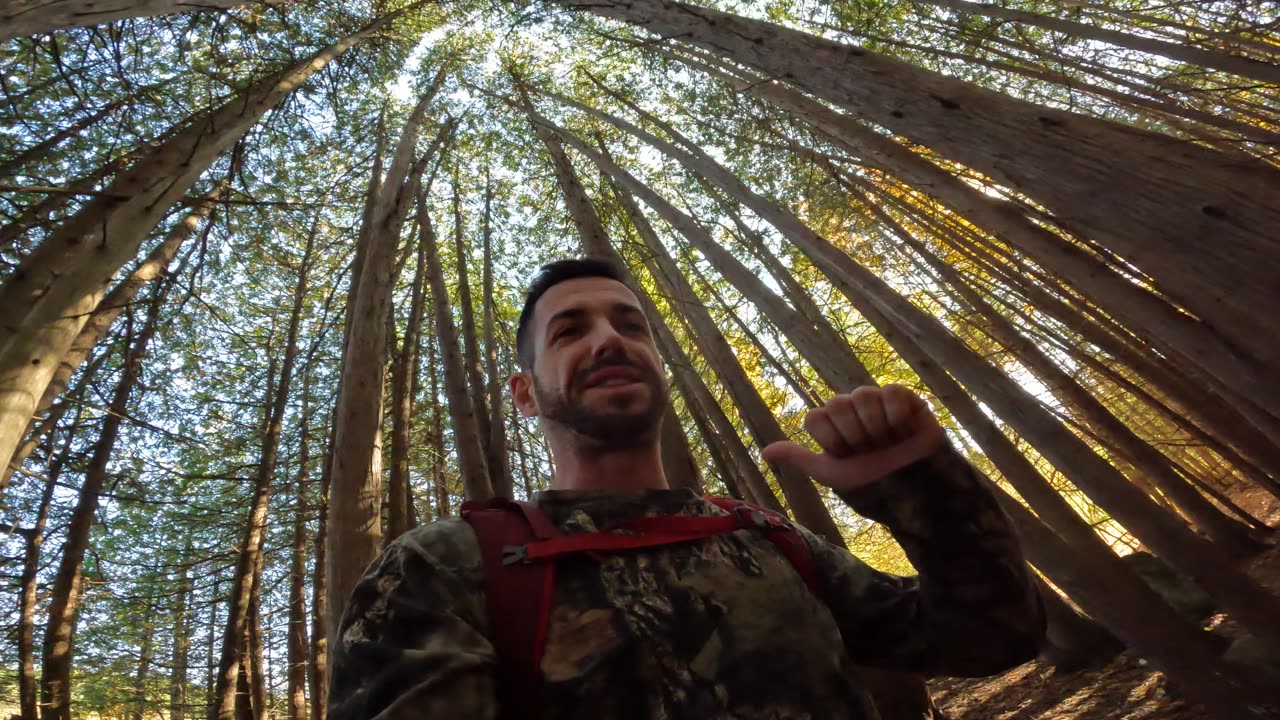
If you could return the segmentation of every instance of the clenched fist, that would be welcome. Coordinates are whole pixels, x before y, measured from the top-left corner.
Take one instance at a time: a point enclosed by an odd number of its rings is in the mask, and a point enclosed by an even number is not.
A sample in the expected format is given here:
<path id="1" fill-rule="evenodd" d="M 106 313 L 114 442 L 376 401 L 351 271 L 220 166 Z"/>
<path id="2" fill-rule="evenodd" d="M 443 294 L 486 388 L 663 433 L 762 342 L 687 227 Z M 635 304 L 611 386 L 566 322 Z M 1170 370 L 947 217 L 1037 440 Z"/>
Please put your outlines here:
<path id="1" fill-rule="evenodd" d="M 770 462 L 790 465 L 808 474 L 817 482 L 841 492 L 854 490 L 876 482 L 896 470 L 928 457 L 942 446 L 945 432 L 922 398 L 903 386 L 890 384 L 883 387 L 862 386 L 849 393 L 836 395 L 823 407 L 812 410 L 805 416 L 804 426 L 822 450 L 820 454 L 794 442 L 775 442 L 763 449 L 763 457 Z"/>

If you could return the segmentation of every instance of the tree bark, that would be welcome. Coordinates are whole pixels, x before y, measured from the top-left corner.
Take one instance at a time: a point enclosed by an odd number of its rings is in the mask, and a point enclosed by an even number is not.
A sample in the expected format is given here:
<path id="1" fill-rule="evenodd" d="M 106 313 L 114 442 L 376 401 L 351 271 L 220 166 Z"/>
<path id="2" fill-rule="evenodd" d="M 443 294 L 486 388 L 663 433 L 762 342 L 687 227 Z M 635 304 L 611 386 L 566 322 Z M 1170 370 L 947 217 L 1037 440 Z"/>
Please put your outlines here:
<path id="1" fill-rule="evenodd" d="M 412 501 L 409 478 L 409 461 L 416 380 L 419 361 L 418 357 L 425 303 L 426 267 L 426 248 L 419 238 L 416 249 L 415 271 L 412 282 L 409 312 L 401 348 L 392 363 L 392 409 L 391 465 L 388 482 L 387 541 L 393 540 L 411 529 Z M 423 192 L 429 192 L 431 182 L 427 181 Z"/>
<path id="2" fill-rule="evenodd" d="M 0 289 L 0 307 L 6 308 L 6 319 L 0 326 L 0 458 L 10 458 L 61 358 L 103 296 L 104 285 L 134 255 L 153 227 L 223 152 L 291 91 L 340 54 L 400 16 L 427 2 L 420 0 L 383 16 L 283 71 L 261 79 L 214 109 L 194 116 L 115 179 L 98 195 L 55 229 L 20 265 Z"/>
<path id="3" fill-rule="evenodd" d="M 309 370 L 304 370 L 301 417 L 299 433 L 298 470 L 296 484 L 294 519 L 289 579 L 287 660 L 287 720 L 307 720 L 306 688 L 307 680 L 307 622 L 305 597 L 307 541 L 306 522 L 308 512 L 307 487 L 310 478 L 309 409 L 310 375 Z"/>
<path id="4" fill-rule="evenodd" d="M 66 140 L 76 136 L 105 118 L 124 104 L 124 100 L 116 100 L 81 118 L 30 147 L 17 153 L 5 162 L 0 164 L 0 177 L 12 176 L 38 162 Z M 3 22 L 5 13 L 0 11 L 0 22 Z"/>
<path id="5" fill-rule="evenodd" d="M 142 636 L 139 647 L 137 668 L 134 679 L 130 716 L 131 720 L 143 720 L 147 704 L 147 680 L 150 672 L 152 660 L 155 630 L 155 625 L 152 616 L 153 608 L 144 607 L 145 617 L 141 628 Z"/>
<path id="6" fill-rule="evenodd" d="M 1271 85 L 1280 84 L 1280 66 L 1271 63 L 1204 49 L 1185 43 L 1175 43 L 1113 30 L 1068 20 L 997 5 L 956 0 L 921 0 L 929 4 L 963 13 L 984 16 L 1038 27 L 1067 35 L 1161 56 L 1173 60 L 1223 71 Z"/>
<path id="7" fill-rule="evenodd" d="M 393 289 L 393 272 L 402 226 L 419 185 L 421 172 L 443 142 L 448 124 L 434 140 L 421 161 L 413 162 L 419 133 L 430 104 L 447 76 L 441 71 L 410 114 L 368 219 L 372 223 L 361 235 L 367 245 L 359 282 L 351 299 L 354 304 L 348 329 L 335 422 L 333 462 L 326 551 L 329 637 L 334 637 L 349 595 L 370 562 L 382 551 L 381 507 L 381 435 L 387 348 L 387 317 Z"/>
<path id="8" fill-rule="evenodd" d="M 788 438 L 737 360 L 730 347 L 629 193 L 633 188 L 620 186 L 614 191 L 657 267 L 651 274 L 693 327 L 693 340 L 729 390 L 749 429 L 760 447 Z M 789 468 L 772 466 L 795 520 L 829 542 L 843 546 L 843 538 L 811 481 L 805 476 Z M 589 157 L 608 160 L 592 151 L 580 140 L 540 116 L 534 116 L 535 120 L 556 130 L 566 142 Z M 611 162 L 600 167 L 609 174 L 621 169 Z M 614 179 L 627 184 L 628 174 L 621 172 Z M 640 185 L 631 177 L 629 185 Z"/>
<path id="9" fill-rule="evenodd" d="M 1235 555 L 1256 552 L 1262 546 L 1250 537 L 1247 528 L 1223 514 L 1175 471 L 1169 459 L 1136 434 L 1086 389 L 985 301 L 956 270 L 938 258 L 904 228 L 863 195 L 866 208 L 937 275 L 943 286 L 956 295 L 960 303 L 976 312 L 984 320 L 981 329 L 1012 353 L 1030 370 L 1068 407 L 1074 408 L 1090 429 L 1111 445 L 1147 480 L 1153 483 L 1206 534 Z"/>
<path id="10" fill-rule="evenodd" d="M 606 259 L 612 262 L 630 278 L 630 270 L 612 246 L 608 233 L 594 205 L 585 190 L 557 134 L 532 119 L 533 108 L 526 87 L 517 81 L 517 90 L 520 95 L 520 102 L 516 104 L 529 115 L 533 129 L 548 151 L 561 193 L 586 255 Z M 673 407 L 669 405 L 663 417 L 659 440 L 664 474 L 670 487 L 687 487 L 701 494 L 702 485 L 690 446 Z M 661 318 L 655 314 L 648 317 L 651 326 Z M 631 277 L 629 284 L 638 291 L 639 287 Z M 664 355 L 664 359 L 671 363 L 671 359 Z"/>
<path id="11" fill-rule="evenodd" d="M 238 675 L 250 650 L 243 643 L 250 627 L 255 595 L 254 588 L 259 582 L 261 559 L 271 492 L 275 475 L 285 413 L 292 383 L 298 348 L 298 338 L 310 273 L 317 228 L 314 224 L 308 233 L 294 289 L 285 344 L 277 379 L 264 399 L 263 441 L 254 481 L 254 490 L 238 550 L 233 578 L 227 602 L 228 610 L 216 684 L 214 716 L 217 720 L 235 720 Z"/>
<path id="12" fill-rule="evenodd" d="M 6 5 L 0 16 L 0 40 L 41 34 L 71 27 L 86 27 L 125 19 L 166 15 L 192 11 L 225 10 L 246 4 L 246 0 L 203 0 L 197 5 L 179 0 L 78 0 L 15 0 Z M 270 4 L 261 0 L 250 0 L 255 4 Z"/>
<path id="13" fill-rule="evenodd" d="M 75 506 L 68 524 L 60 562 L 50 595 L 49 618 L 44 637 L 41 677 L 41 720 L 71 720 L 71 645 L 77 618 L 84 559 L 101 494 L 108 478 L 108 463 L 113 455 L 122 421 L 126 417 L 134 386 L 138 383 L 148 345 L 158 328 L 160 311 L 165 293 L 159 286 L 153 293 L 145 322 L 135 336 L 131 324 L 126 335 L 123 367 L 91 456 Z"/>
<path id="14" fill-rule="evenodd" d="M 487 500 L 493 498 L 493 489 L 488 472 L 474 405 L 467 391 L 466 370 L 459 341 L 458 330 L 454 322 L 435 233 L 430 219 L 425 196 L 418 197 L 418 210 L 424 241 L 428 249 L 427 266 L 433 304 L 437 338 L 444 372 L 446 401 L 453 426 L 454 444 L 462 477 L 464 493 L 468 500 Z"/>
<path id="15" fill-rule="evenodd" d="M 188 561 L 190 545 L 183 555 L 183 562 L 176 595 L 173 616 L 173 649 L 171 654 L 169 712 L 169 720 L 184 720 L 186 715 L 187 697 L 187 674 L 191 632 L 190 628 L 189 609 L 193 592 L 193 584 L 191 578 L 191 567 Z"/>
<path id="16" fill-rule="evenodd" d="M 65 461 L 75 435 L 77 420 L 68 431 L 60 451 L 55 453 L 51 449 L 47 480 L 38 505 L 35 519 L 32 526 L 24 533 L 26 537 L 20 581 L 19 612 L 17 639 L 18 651 L 18 689 L 21 720 L 38 720 L 40 713 L 38 703 L 35 655 L 34 629 L 36 608 L 38 601 L 40 556 L 44 541 L 52 497 L 60 478 Z"/>
<path id="17" fill-rule="evenodd" d="M 246 635 L 242 662 L 247 666 L 247 674 L 251 695 L 250 696 L 253 720 L 268 720 L 270 713 L 270 703 L 268 697 L 268 683 L 265 675 L 266 667 L 264 660 L 262 630 L 261 605 L 261 590 L 263 559 L 260 551 L 251 573 L 253 580 L 251 591 L 248 621 L 246 625 Z"/>
<path id="18" fill-rule="evenodd" d="M 493 190 L 492 181 L 487 166 L 482 237 L 483 249 L 482 296 L 483 334 L 484 340 L 489 439 L 486 445 L 488 451 L 486 460 L 495 496 L 513 500 L 513 482 L 506 436 L 506 416 L 504 408 L 503 378 L 499 375 L 498 354 L 498 341 L 495 330 L 497 309 L 494 293 L 492 238 L 492 212 Z"/>
<path id="19" fill-rule="evenodd" d="M 493 455 L 490 446 L 490 421 L 486 398 L 486 390 L 474 310 L 474 304 L 470 286 L 469 262 L 464 241 L 465 221 L 461 206 L 461 193 L 458 177 L 458 170 L 455 164 L 453 179 L 453 235 L 457 276 L 457 288 L 458 306 L 461 322 L 462 353 L 466 370 L 468 394 L 474 409 L 474 415 L 481 444 L 487 460 Z M 491 485 L 494 481 L 493 468 L 486 462 Z"/>
<path id="20" fill-rule="evenodd" d="M 1242 162 L 1186 142 L 1027 103 L 877 55 L 762 22 L 658 0 L 627 3 L 594 3 L 592 12 L 630 20 L 664 35 L 677 35 L 751 65 L 772 78 L 783 78 L 862 117 L 895 131 L 975 169 L 1047 206 L 1063 226 L 1098 240 L 1145 271 L 1210 326 L 1198 332 L 1220 333 L 1229 342 L 1208 341 L 1198 357 L 1211 366 L 1234 365 L 1250 379 L 1241 383 L 1230 369 L 1220 373 L 1223 379 L 1275 398 L 1276 356 L 1280 349 L 1261 346 L 1259 327 L 1274 327 L 1271 320 L 1248 320 L 1248 307 L 1273 306 L 1280 289 L 1248 265 L 1275 265 L 1276 242 L 1258 233 L 1279 203 L 1269 196 L 1276 186 L 1274 169 Z M 1072 258 L 1062 253 L 1068 245 L 1048 234 L 1055 241 L 1040 251 L 1022 248 L 1057 269 Z M 1108 309 L 1143 324 L 1153 318 L 1121 303 L 1107 302 Z M 1208 259 L 1198 238 L 1210 235 L 1222 241 L 1220 254 Z M 1140 197 L 1095 191 L 1118 184 L 1145 188 Z M 1097 283 L 1080 273 L 1073 281 L 1085 289 Z M 836 115 L 846 128 L 855 124 L 853 117 Z M 960 209 L 981 225 L 988 225 L 980 215 Z M 1035 240 L 1035 233 L 1024 233 L 1016 241 Z M 1119 292 L 1124 286 L 1110 282 L 1109 292 Z M 1263 403 L 1274 410 L 1279 404 L 1270 398 Z M 1113 174 L 1116 167 L 1125 167 L 1123 178 Z M 1163 330 L 1190 331 L 1177 325 Z M 1054 166 L 1054 174 L 1036 171 Z"/>

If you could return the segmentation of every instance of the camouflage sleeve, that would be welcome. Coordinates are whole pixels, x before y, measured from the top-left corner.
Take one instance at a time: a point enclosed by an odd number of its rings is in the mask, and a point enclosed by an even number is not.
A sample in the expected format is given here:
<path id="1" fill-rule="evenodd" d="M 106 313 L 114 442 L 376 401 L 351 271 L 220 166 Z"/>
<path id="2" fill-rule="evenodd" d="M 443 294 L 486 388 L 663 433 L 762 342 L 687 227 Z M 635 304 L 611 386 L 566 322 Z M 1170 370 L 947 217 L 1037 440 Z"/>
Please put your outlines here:
<path id="1" fill-rule="evenodd" d="M 330 720 L 407 720 L 419 718 L 462 717 L 486 720 L 497 717 L 494 674 L 495 653 L 486 637 L 479 552 L 469 527 L 459 519 L 429 525 L 396 539 L 370 568 L 354 590 L 342 620 L 332 662 L 329 713 Z"/>
<path id="2" fill-rule="evenodd" d="M 807 533 L 827 600 L 841 631 L 850 656 L 855 663 L 931 675 L 964 676 L 992 675 L 1035 657 L 1044 632 L 1043 606 L 1011 525 L 975 468 L 949 446 L 927 459 L 899 471 L 872 486 L 841 496 L 859 514 L 887 525 L 920 574 L 906 578 L 875 571 L 841 548 L 826 543 Z"/>

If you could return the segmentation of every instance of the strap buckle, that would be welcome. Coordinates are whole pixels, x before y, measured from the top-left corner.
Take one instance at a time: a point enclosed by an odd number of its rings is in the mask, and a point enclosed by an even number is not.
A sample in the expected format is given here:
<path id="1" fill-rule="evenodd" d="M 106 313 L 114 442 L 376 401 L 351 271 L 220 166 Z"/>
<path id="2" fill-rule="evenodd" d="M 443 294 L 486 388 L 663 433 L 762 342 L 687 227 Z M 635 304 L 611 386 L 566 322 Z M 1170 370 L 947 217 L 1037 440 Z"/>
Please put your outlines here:
<path id="1" fill-rule="evenodd" d="M 522 563 L 526 563 L 529 561 L 528 554 L 528 544 L 524 545 L 513 545 L 503 546 L 502 551 L 502 565 L 507 566 Z"/>
<path id="2" fill-rule="evenodd" d="M 752 527 L 760 529 L 773 529 L 781 526 L 779 522 L 773 517 L 761 509 L 744 505 L 734 508 L 734 513 L 743 527 Z"/>

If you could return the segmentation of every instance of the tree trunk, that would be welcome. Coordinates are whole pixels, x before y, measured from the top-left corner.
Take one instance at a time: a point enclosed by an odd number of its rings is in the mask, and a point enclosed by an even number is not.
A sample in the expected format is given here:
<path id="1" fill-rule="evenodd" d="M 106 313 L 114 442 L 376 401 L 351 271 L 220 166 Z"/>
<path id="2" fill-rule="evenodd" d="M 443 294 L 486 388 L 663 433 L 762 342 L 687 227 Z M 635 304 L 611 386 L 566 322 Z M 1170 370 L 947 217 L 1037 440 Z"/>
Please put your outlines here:
<path id="1" fill-rule="evenodd" d="M 441 71 L 408 117 L 390 166 L 379 190 L 361 240 L 367 244 L 359 281 L 350 300 L 354 304 L 347 332 L 335 422 L 330 512 L 326 552 L 329 638 L 335 634 L 350 593 L 365 570 L 382 549 L 381 517 L 381 437 L 387 346 L 387 317 L 394 285 L 392 277 L 401 230 L 427 161 L 436 153 L 450 127 L 444 127 L 422 159 L 414 163 L 418 135 L 429 105 L 446 78 Z"/>
<path id="2" fill-rule="evenodd" d="M 731 348 L 628 192 L 632 188 L 616 187 L 616 195 L 657 266 L 652 275 L 692 327 L 694 342 L 729 390 L 751 433 L 760 447 L 789 439 L 737 360 Z M 843 539 L 820 495 L 807 477 L 787 467 L 771 466 L 796 520 L 819 536 L 834 544 L 843 546 Z M 554 128 L 576 149 L 593 156 L 582 142 L 561 129 Z M 600 166 L 607 173 L 618 169 L 615 163 Z M 616 177 L 621 184 L 628 175 L 620 172 Z M 536 117 L 537 122 L 544 122 L 546 118 Z"/>
<path id="3" fill-rule="evenodd" d="M 427 317 L 429 339 L 427 343 L 428 351 L 428 366 L 434 370 L 430 374 L 429 399 L 432 420 L 429 438 L 433 495 L 435 506 L 436 519 L 442 519 L 450 515 L 450 502 L 446 479 L 447 474 L 443 430 L 443 411 L 439 403 L 439 366 L 437 348 L 438 335 L 435 325 L 434 312 Z"/>
<path id="4" fill-rule="evenodd" d="M 310 373 L 308 368 L 304 373 L 297 478 L 289 580 L 287 660 L 287 720 L 307 720 L 306 688 L 307 680 L 307 624 L 305 596 L 307 539 L 306 522 L 308 513 L 307 488 L 310 476 L 309 411 Z"/>
<path id="5" fill-rule="evenodd" d="M 0 227 L 0 249 L 7 249 L 31 229 L 44 225 L 54 213 L 66 207 L 75 197 L 93 192 L 103 178 L 116 174 L 130 162 L 136 160 L 140 154 L 138 150 L 109 159 L 86 176 L 76 179 L 65 186 L 65 192 L 50 194 L 40 201 L 27 206 L 11 220 Z"/>
<path id="6" fill-rule="evenodd" d="M 149 283 L 166 273 L 168 267 L 177 256 L 179 250 L 200 224 L 212 215 L 217 200 L 230 186 L 229 177 L 206 193 L 188 214 L 171 229 L 165 237 L 129 275 L 118 283 L 103 299 L 83 327 L 58 365 L 36 408 L 35 413 L 44 412 L 65 389 L 71 377 L 105 335 L 123 309 L 133 302 L 138 292 Z"/>
<path id="7" fill-rule="evenodd" d="M 1151 548 L 1201 582 L 1225 608 L 1260 635 L 1274 636 L 1280 643 L 1280 623 L 1266 608 L 1275 605 L 1275 598 L 1233 566 L 1230 556 L 1189 532 L 1173 518 L 1152 505 L 1151 500 L 1065 428 L 1021 388 L 975 354 L 932 317 L 920 310 L 844 253 L 811 230 L 789 210 L 753 192 L 707 157 L 686 160 L 692 169 L 720 183 L 727 193 L 775 226 L 818 265 L 861 312 L 885 313 L 890 317 L 877 324 L 896 323 L 929 353 L 951 359 L 950 370 L 1010 422 L 1082 489 L 1110 511 Z M 578 141 L 565 133 L 566 140 L 588 155 L 590 151 Z"/>
<path id="8" fill-rule="evenodd" d="M 894 220 L 863 196 L 864 204 L 899 240 L 905 244 L 936 273 L 943 286 L 955 294 L 962 305 L 970 308 L 985 320 L 982 329 L 1012 353 L 1045 384 L 1064 405 L 1074 408 L 1088 426 L 1110 445 L 1144 477 L 1164 493 L 1206 534 L 1234 554 L 1256 552 L 1261 546 L 1249 536 L 1248 529 L 1225 515 L 1177 474 L 1168 458 L 1137 435 L 1086 389 L 983 299 L 956 270 L 938 258 Z"/>
<path id="9" fill-rule="evenodd" d="M 71 720 L 71 645 L 76 621 L 82 581 L 83 561 L 102 491 L 108 478 L 108 464 L 113 454 L 122 421 L 128 414 L 128 408 L 133 389 L 139 380 L 148 345 L 158 328 L 159 314 L 167 288 L 158 288 L 153 292 L 145 323 L 135 336 L 131 325 L 126 335 L 123 367 L 86 470 L 75 508 L 68 523 L 62 556 L 50 595 L 49 618 L 44 637 L 41 679 L 41 720 Z"/>
<path id="10" fill-rule="evenodd" d="M 301 319 L 308 286 L 317 227 L 314 223 L 308 234 L 294 289 L 283 357 L 280 363 L 279 377 L 264 399 L 264 433 L 249 511 L 242 535 L 227 603 L 228 611 L 216 684 L 214 717 L 218 720 L 235 720 L 238 674 L 250 649 L 242 644 L 252 620 L 251 615 L 262 562 L 261 558 L 268 511 L 286 410 L 296 362 Z M 270 375 L 274 374 L 274 356 Z"/>
<path id="11" fill-rule="evenodd" d="M 40 558 L 53 494 L 57 485 L 79 421 L 79 416 L 69 429 L 60 451 L 55 453 L 51 446 L 47 480 L 39 502 L 34 523 L 25 533 L 26 537 L 20 581 L 19 612 L 17 639 L 18 651 L 18 693 L 21 720 L 38 720 L 40 713 L 37 697 L 37 682 L 35 668 L 35 654 L 34 629 L 36 608 L 38 601 Z"/>
<path id="12" fill-rule="evenodd" d="M 314 571 L 311 587 L 311 611 L 308 684 L 310 689 L 310 720 L 325 720 L 328 698 L 328 683 L 327 586 L 325 551 L 327 539 L 327 516 L 329 489 L 327 473 L 322 472 L 321 482 L 316 509 L 317 531 L 312 543 L 314 559 L 313 563 Z"/>
<path id="13" fill-rule="evenodd" d="M 805 315 L 771 291 L 757 275 L 717 242 L 706 228 L 598 153 L 592 152 L 587 155 L 603 166 L 633 193 L 645 201 L 668 223 L 674 227 L 715 266 L 717 270 L 760 310 L 781 330 L 831 388 L 846 392 L 858 386 L 875 384 L 870 374 L 820 313 Z M 547 94 L 616 126 L 678 160 L 692 163 L 694 156 L 622 119 L 595 109 L 558 94 Z M 696 147 L 667 124 L 629 102 L 629 106 L 689 147 Z M 717 168 L 717 178 L 736 183 L 736 177 L 724 168 Z M 700 159 L 713 164 L 710 157 L 700 150 L 692 150 Z"/>
<path id="14" fill-rule="evenodd" d="M 245 0 L 202 0 L 198 6 L 179 0 L 110 0 L 103 2 L 95 0 L 16 0 L 7 4 L 0 16 L 0 40 L 42 34 L 65 28 L 91 26 L 126 19 L 175 14 L 195 10 L 205 11 L 214 9 L 225 10 L 246 4 Z"/>
<path id="15" fill-rule="evenodd" d="M 242 660 L 247 666 L 250 691 L 252 712 L 254 720 L 268 720 L 270 713 L 270 705 L 268 697 L 268 685 L 265 675 L 266 670 L 263 649 L 261 609 L 261 590 L 263 557 L 260 551 L 251 574 L 253 578 L 244 650 Z"/>
<path id="16" fill-rule="evenodd" d="M 991 4 L 969 2 L 962 0 L 922 0 L 929 4 L 967 14 L 983 16 L 1039 27 L 1050 31 L 1160 56 L 1180 62 L 1219 70 L 1272 85 L 1280 84 L 1280 66 L 1250 58 L 1208 50 L 1185 43 L 1174 43 L 1049 16 Z"/>
<path id="17" fill-rule="evenodd" d="M 1062 587 L 1080 606 L 1127 643 L 1157 663 L 1196 700 L 1225 713 L 1224 717 L 1252 717 L 1248 714 L 1231 714 L 1242 704 L 1241 697 L 1267 698 L 1268 692 L 1252 686 L 1222 684 L 1246 682 L 1225 671 L 1205 633 L 1173 610 L 1120 560 L 1066 500 L 1037 470 L 954 379 L 918 343 L 900 333 L 885 315 L 873 309 L 868 317 L 978 444 L 1006 479 L 1039 515 L 1039 519 L 999 488 L 991 488 L 1020 534 L 1029 561 Z"/>
<path id="18" fill-rule="evenodd" d="M 169 720 L 185 720 L 187 701 L 186 697 L 188 661 L 191 639 L 189 612 L 193 593 L 193 585 L 190 574 L 191 568 L 189 560 L 191 547 L 188 545 L 183 555 L 183 561 L 173 613 L 173 647 L 171 662 L 169 683 L 170 687 Z"/>
<path id="19" fill-rule="evenodd" d="M 599 214 L 584 188 L 557 134 L 532 119 L 533 108 L 524 85 L 517 83 L 520 100 L 519 106 L 530 116 L 532 127 L 547 149 L 564 200 L 586 256 L 608 259 L 630 277 L 628 267 L 614 249 Z M 686 487 L 701 493 L 702 484 L 686 437 L 673 408 L 669 406 L 663 417 L 659 440 L 664 474 L 670 487 Z M 651 325 L 661 319 L 656 313 L 648 316 Z M 639 289 L 632 278 L 628 284 Z M 673 359 L 663 356 L 669 364 Z"/>
<path id="20" fill-rule="evenodd" d="M 261 79 L 216 108 L 183 121 L 182 128 L 151 149 L 49 235 L 17 268 L 0 289 L 0 307 L 6 308 L 6 321 L 0 328 L 0 458 L 10 458 L 59 362 L 101 299 L 105 285 L 124 263 L 137 254 L 138 248 L 165 213 L 230 146 L 291 91 L 334 58 L 396 18 L 427 2 L 420 0 L 384 16 L 279 73 Z"/>
<path id="21" fill-rule="evenodd" d="M 124 100 L 116 100 L 85 116 L 56 132 L 27 149 L 18 152 L 12 157 L 0 165 L 0 177 L 10 177 L 38 162 L 65 141 L 80 134 L 106 117 L 124 104 Z M 0 21 L 3 21 L 5 13 L 0 12 Z"/>
<path id="22" fill-rule="evenodd" d="M 492 470 L 487 461 L 493 455 L 490 446 L 490 419 L 486 399 L 486 388 L 480 354 L 478 335 L 475 319 L 473 298 L 470 290 L 469 263 L 464 242 L 465 222 L 461 207 L 461 193 L 458 177 L 458 168 L 454 165 L 452 206 L 453 210 L 453 236 L 457 277 L 457 302 L 461 323 L 462 354 L 466 372 L 468 395 L 471 403 L 479 437 L 484 453 L 491 486 L 494 482 Z"/>
<path id="23" fill-rule="evenodd" d="M 459 341 L 458 330 L 454 322 L 434 229 L 430 220 L 425 197 L 418 195 L 418 210 L 424 241 L 428 250 L 427 266 L 433 304 L 437 338 L 444 372 L 446 401 L 453 426 L 454 442 L 466 499 L 487 500 L 493 498 L 493 488 L 490 481 L 474 405 L 467 391 L 466 370 Z"/>
<path id="24" fill-rule="evenodd" d="M 486 446 L 488 450 L 486 461 L 495 496 L 513 499 L 513 482 L 506 436 L 506 416 L 504 408 L 503 378 L 499 375 L 498 356 L 498 341 L 495 330 L 497 309 L 494 294 L 492 239 L 492 210 L 493 188 L 487 167 L 482 237 L 483 247 L 482 301 L 485 366 L 487 381 L 487 400 L 489 437 Z"/>
<path id="25" fill-rule="evenodd" d="M 897 175 L 935 195 L 1105 303 L 1106 308 L 1133 326 L 1149 325 L 1242 392 L 1274 396 L 1276 347 L 1261 347 L 1258 321 L 1249 318 L 1247 308 L 1274 304 L 1277 287 L 1246 266 L 1275 264 L 1273 241 L 1256 234 L 1277 202 L 1265 196 L 1278 184 L 1271 169 L 1238 163 L 1213 151 L 1095 119 L 1040 107 L 861 51 L 800 33 L 709 11 L 686 14 L 697 44 L 715 46 L 701 20 L 712 16 L 747 34 L 719 33 L 737 53 L 771 77 L 783 77 L 824 98 L 985 173 L 1048 206 L 1060 224 L 1100 241 L 1137 265 L 1209 325 L 1178 315 L 1115 278 L 1090 277 L 1083 253 L 1046 231 L 1036 232 L 1010 208 L 960 184 L 951 174 L 875 132 L 858 132 L 855 117 L 834 113 L 776 84 L 759 84 L 750 91 L 799 113 L 829 134 L 839 133 L 859 147 L 854 154 L 894 152 L 878 158 Z M 1123 185 L 1148 188 L 1137 198 L 1095 191 L 1123 181 L 1094 175 L 1103 166 L 1135 173 Z M 1198 238 L 1209 234 L 1221 241 L 1222 253 L 1208 259 Z M 1237 186 L 1257 190 L 1231 198 Z M 1055 167 L 1054 174 L 1036 173 L 1042 167 Z M 1229 231 L 1217 226 L 1229 223 L 1239 229 Z M 1275 400 L 1261 401 L 1275 412 Z"/>
<path id="26" fill-rule="evenodd" d="M 425 304 L 426 264 L 426 249 L 420 239 L 416 249 L 416 263 L 411 292 L 410 306 L 402 346 L 392 363 L 391 413 L 392 417 L 391 462 L 388 484 L 387 541 L 393 540 L 409 530 L 412 504 L 409 461 L 414 403 L 414 387 L 416 383 L 421 327 Z"/>
<path id="27" fill-rule="evenodd" d="M 152 660 L 155 629 L 154 622 L 152 618 L 153 608 L 145 607 L 141 631 L 142 636 L 139 648 L 138 663 L 134 679 L 130 716 L 131 720 L 143 720 L 147 705 L 147 681 Z"/>

